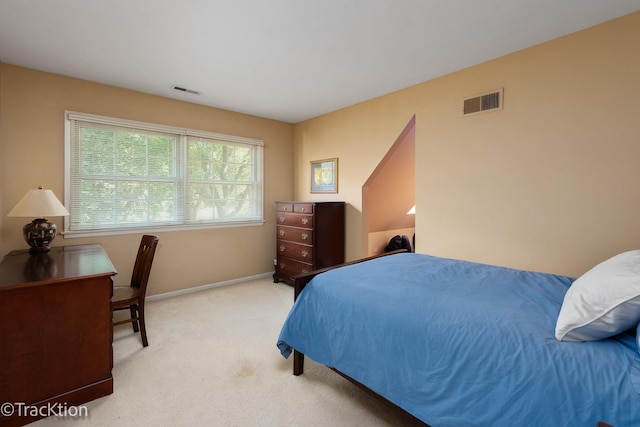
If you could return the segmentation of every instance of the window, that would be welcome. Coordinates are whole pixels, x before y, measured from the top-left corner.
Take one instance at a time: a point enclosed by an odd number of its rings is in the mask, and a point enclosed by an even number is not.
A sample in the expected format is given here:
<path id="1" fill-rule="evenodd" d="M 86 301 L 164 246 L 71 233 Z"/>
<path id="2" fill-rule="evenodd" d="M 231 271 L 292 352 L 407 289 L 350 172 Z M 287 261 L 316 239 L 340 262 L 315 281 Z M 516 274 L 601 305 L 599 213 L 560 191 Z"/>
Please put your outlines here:
<path id="1" fill-rule="evenodd" d="M 181 129 L 151 124 L 71 112 L 66 112 L 66 156 L 65 203 L 71 215 L 65 220 L 65 234 L 69 237 L 160 230 L 223 226 L 256 225 L 263 223 L 263 202 L 262 141 L 239 137 Z"/>

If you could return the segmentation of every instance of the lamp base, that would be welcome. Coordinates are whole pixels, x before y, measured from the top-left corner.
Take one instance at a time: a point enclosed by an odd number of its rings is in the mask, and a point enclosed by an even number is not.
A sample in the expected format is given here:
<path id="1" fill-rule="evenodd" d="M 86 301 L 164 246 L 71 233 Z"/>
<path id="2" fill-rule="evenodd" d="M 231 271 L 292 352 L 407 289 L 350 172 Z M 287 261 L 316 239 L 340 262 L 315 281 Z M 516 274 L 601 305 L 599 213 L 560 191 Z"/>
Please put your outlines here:
<path id="1" fill-rule="evenodd" d="M 26 242 L 29 244 L 30 248 L 29 252 L 34 254 L 46 252 L 50 250 L 49 246 L 56 236 L 57 228 L 55 224 L 49 222 L 44 218 L 36 218 L 31 223 L 27 224 L 23 227 L 23 236 Z"/>

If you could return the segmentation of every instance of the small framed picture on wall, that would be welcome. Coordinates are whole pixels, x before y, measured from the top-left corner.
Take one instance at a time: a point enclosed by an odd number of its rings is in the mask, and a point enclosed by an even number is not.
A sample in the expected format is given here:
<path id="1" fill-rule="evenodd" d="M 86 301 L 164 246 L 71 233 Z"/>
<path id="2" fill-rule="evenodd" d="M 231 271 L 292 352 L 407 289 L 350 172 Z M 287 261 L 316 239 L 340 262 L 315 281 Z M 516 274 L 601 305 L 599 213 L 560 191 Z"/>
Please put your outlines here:
<path id="1" fill-rule="evenodd" d="M 311 193 L 338 193 L 338 158 L 330 158 L 321 160 L 311 161 Z"/>

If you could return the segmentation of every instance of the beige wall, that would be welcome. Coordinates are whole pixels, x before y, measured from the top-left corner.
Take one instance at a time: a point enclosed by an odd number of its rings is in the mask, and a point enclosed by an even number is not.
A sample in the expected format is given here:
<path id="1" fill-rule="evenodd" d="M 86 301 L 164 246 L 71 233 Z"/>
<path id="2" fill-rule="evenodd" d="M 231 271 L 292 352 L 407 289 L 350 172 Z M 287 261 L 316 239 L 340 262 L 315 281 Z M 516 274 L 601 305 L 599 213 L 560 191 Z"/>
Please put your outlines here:
<path id="1" fill-rule="evenodd" d="M 24 220 L 5 216 L 27 189 L 44 185 L 63 197 L 63 110 L 71 110 L 263 139 L 265 143 L 265 226 L 257 227 L 159 233 L 161 240 L 153 273 L 150 295 L 270 272 L 275 251 L 273 201 L 280 199 L 347 201 L 347 260 L 361 257 L 361 191 L 363 185 L 412 117 L 416 115 L 416 241 L 419 252 L 577 276 L 596 262 L 620 251 L 640 247 L 640 227 L 636 226 L 640 211 L 640 194 L 635 187 L 640 180 L 640 110 L 638 77 L 640 73 L 640 12 L 618 20 L 292 126 L 288 124 L 158 97 L 0 63 L 0 254 L 25 246 L 20 233 Z M 78 239 L 56 239 L 55 246 L 99 241 L 107 249 L 124 282 L 130 275 L 139 235 Z M 310 160 L 339 157 L 339 194 L 309 194 Z M 462 98 L 499 87 L 505 90 L 505 110 L 461 118 Z"/>
<path id="2" fill-rule="evenodd" d="M 360 257 L 361 228 L 361 187 L 411 117 L 416 114 L 416 245 L 419 252 L 528 269 L 578 276 L 595 263 L 620 251 L 640 247 L 640 192 L 636 187 L 640 180 L 640 57 L 640 12 L 598 26 L 296 125 L 294 131 L 294 197 L 298 199 L 345 200 L 349 205 L 347 220 L 347 259 Z M 340 193 L 332 196 L 308 194 L 309 160 L 339 156 Z M 463 98 L 500 87 L 504 88 L 504 110 L 464 118 L 461 112 Z"/>
<path id="3" fill-rule="evenodd" d="M 362 229 L 363 239 L 361 256 L 366 257 L 382 252 L 391 237 L 400 234 L 413 235 L 415 226 L 415 215 L 406 214 L 415 204 L 415 117 L 410 121 L 368 179 L 362 186 Z M 410 229 L 408 232 L 401 229 Z"/>
<path id="4" fill-rule="evenodd" d="M 362 186 L 370 176 L 414 115 L 417 107 L 398 93 L 360 104 L 295 125 L 294 132 L 294 197 L 299 200 L 330 201 L 343 201 L 347 202 L 346 217 L 346 260 L 361 258 L 362 208 Z M 310 160 L 339 157 L 339 194 L 310 194 L 309 187 Z"/>
<path id="5" fill-rule="evenodd" d="M 23 218 L 7 218 L 6 214 L 28 189 L 42 185 L 53 190 L 62 200 L 64 193 L 64 111 L 69 110 L 202 130 L 264 140 L 265 184 L 265 225 L 257 227 L 231 228 L 158 233 L 160 240 L 151 276 L 150 295 L 272 272 L 275 253 L 275 216 L 273 206 L 276 199 L 292 199 L 292 137 L 293 125 L 168 99 L 0 63 L 0 256 L 13 249 L 27 247 L 21 235 L 21 226 L 28 221 Z M 106 249 L 119 273 L 115 281 L 127 283 L 140 239 L 138 235 L 75 239 L 56 238 L 53 246 L 99 242 Z M 55 218 L 54 222 L 62 229 L 61 218 Z"/>
<path id="6" fill-rule="evenodd" d="M 414 227 L 414 217 L 406 214 L 415 202 L 415 127 L 408 125 L 409 129 L 405 130 L 401 136 L 396 140 L 393 146 L 363 186 L 367 193 L 368 227 L 368 232 L 375 232 L 393 229 Z"/>

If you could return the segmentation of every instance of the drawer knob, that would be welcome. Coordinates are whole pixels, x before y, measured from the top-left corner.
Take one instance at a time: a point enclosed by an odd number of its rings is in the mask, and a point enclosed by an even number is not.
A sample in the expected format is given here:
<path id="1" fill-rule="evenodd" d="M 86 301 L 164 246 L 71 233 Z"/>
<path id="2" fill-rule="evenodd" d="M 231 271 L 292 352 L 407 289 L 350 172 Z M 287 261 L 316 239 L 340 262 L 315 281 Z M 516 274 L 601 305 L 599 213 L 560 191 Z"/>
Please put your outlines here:
<path id="1" fill-rule="evenodd" d="M 300 207 L 300 212 L 305 212 L 305 207 Z"/>
<path id="2" fill-rule="evenodd" d="M 279 249 L 282 253 L 285 249 L 285 246 L 284 245 L 280 245 Z"/>
<path id="3" fill-rule="evenodd" d="M 302 269 L 301 272 L 306 274 L 307 272 L 308 274 L 308 270 L 306 269 Z"/>
<path id="4" fill-rule="evenodd" d="M 284 216 L 280 216 L 282 217 L 279 217 L 279 220 L 281 223 L 285 221 L 285 217 Z"/>
<path id="5" fill-rule="evenodd" d="M 279 266 L 280 269 L 284 269 L 285 268 L 285 264 L 284 263 L 280 263 Z"/>
<path id="6" fill-rule="evenodd" d="M 304 250 L 301 253 L 302 257 L 306 258 L 308 255 L 308 251 Z"/>
<path id="7" fill-rule="evenodd" d="M 308 238 L 308 233 L 302 233 L 301 236 L 303 240 L 307 240 Z"/>
<path id="8" fill-rule="evenodd" d="M 285 230 L 281 230 L 283 229 L 279 230 L 279 234 L 280 236 L 284 236 L 285 234 Z"/>
<path id="9" fill-rule="evenodd" d="M 308 223 L 308 218 L 302 218 L 301 222 L 304 226 L 305 225 Z"/>

